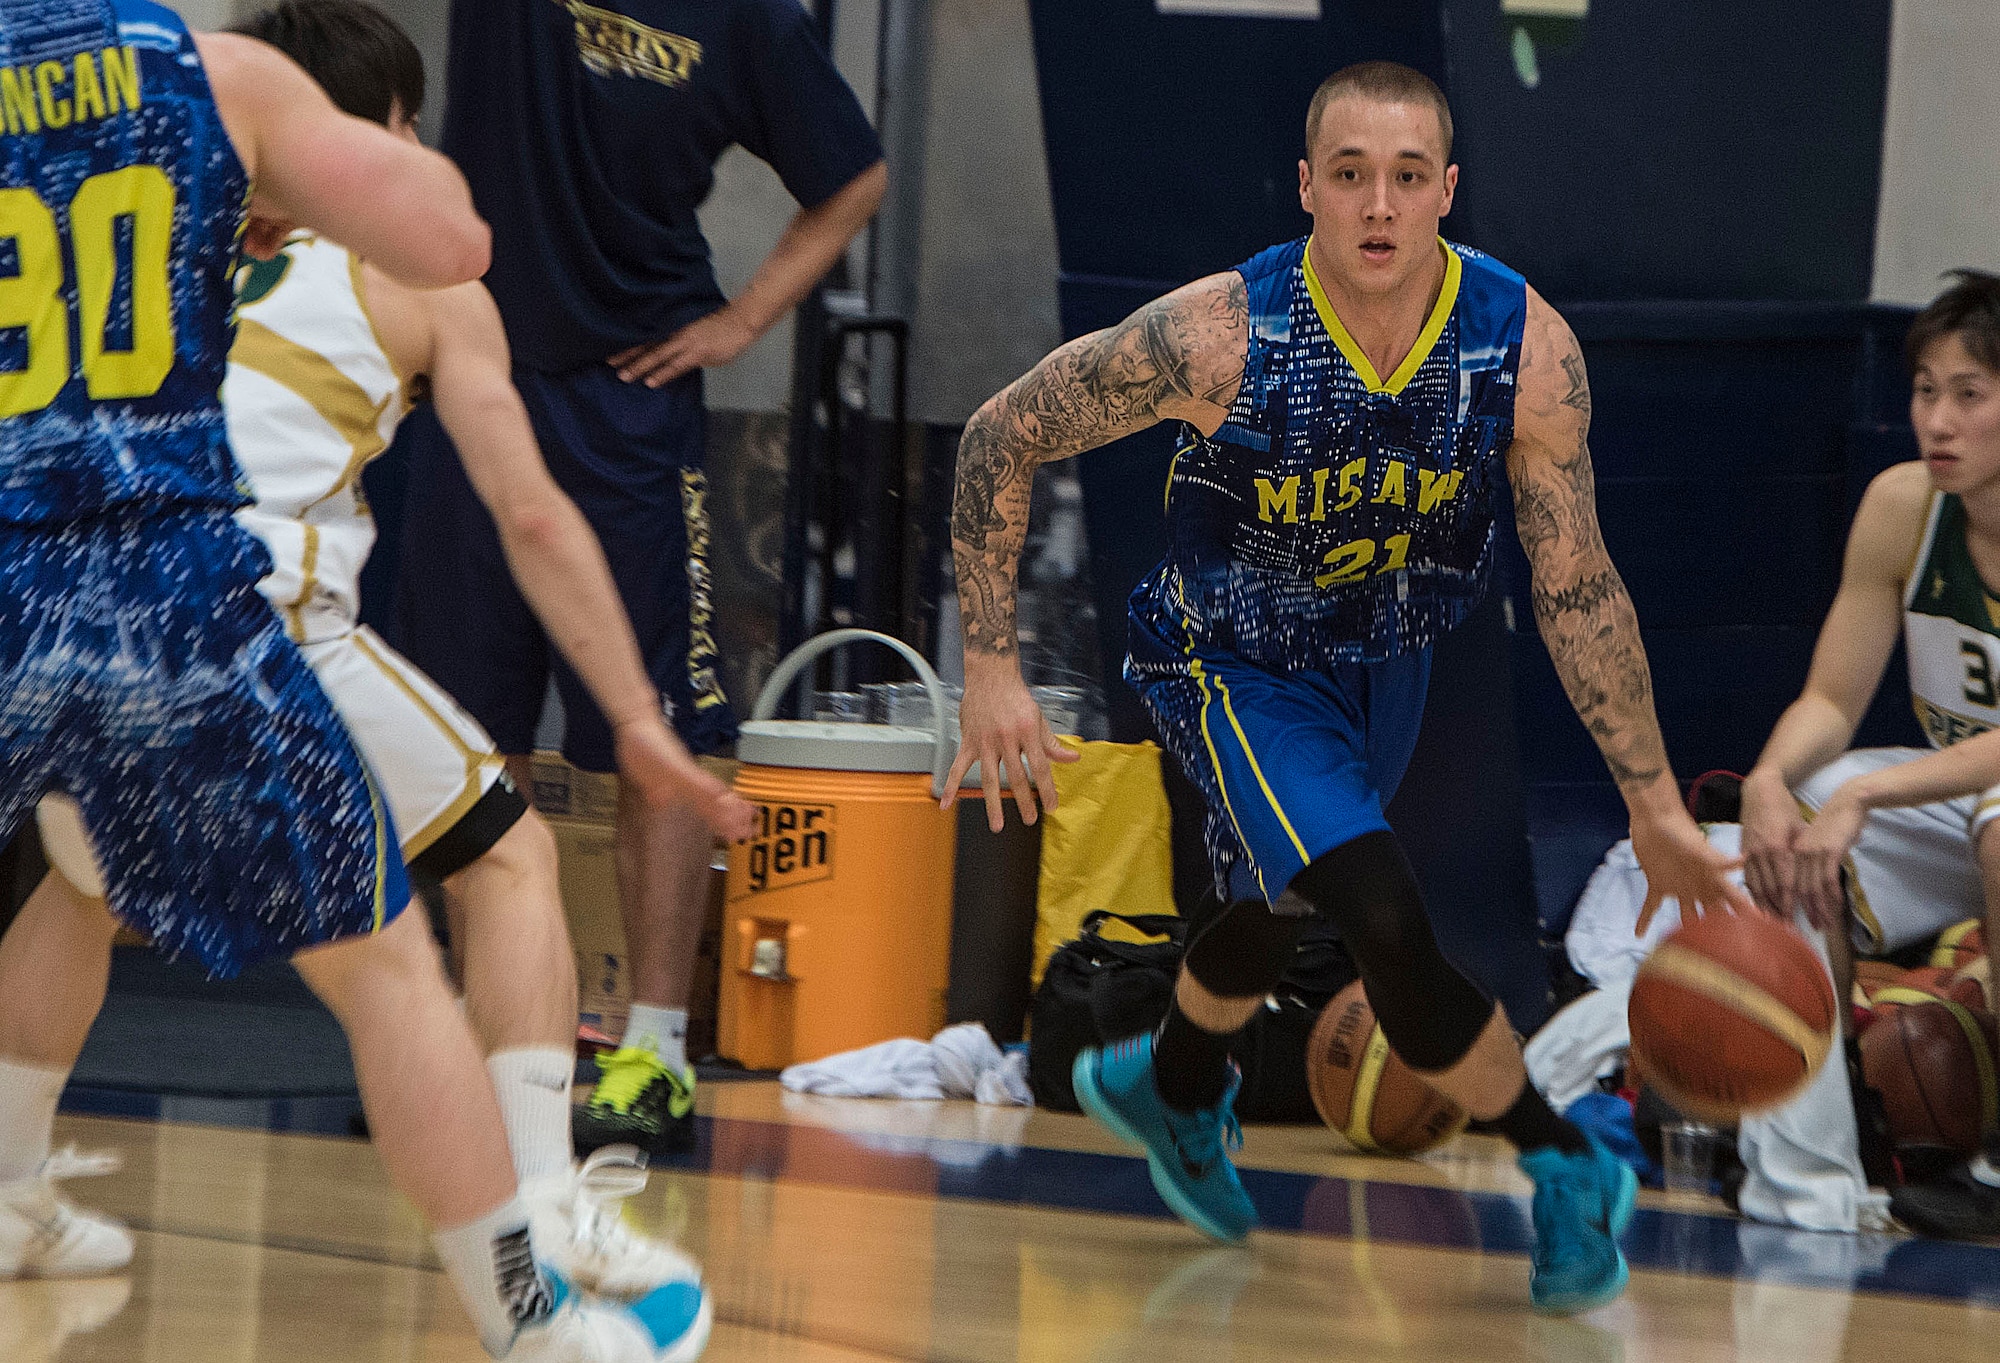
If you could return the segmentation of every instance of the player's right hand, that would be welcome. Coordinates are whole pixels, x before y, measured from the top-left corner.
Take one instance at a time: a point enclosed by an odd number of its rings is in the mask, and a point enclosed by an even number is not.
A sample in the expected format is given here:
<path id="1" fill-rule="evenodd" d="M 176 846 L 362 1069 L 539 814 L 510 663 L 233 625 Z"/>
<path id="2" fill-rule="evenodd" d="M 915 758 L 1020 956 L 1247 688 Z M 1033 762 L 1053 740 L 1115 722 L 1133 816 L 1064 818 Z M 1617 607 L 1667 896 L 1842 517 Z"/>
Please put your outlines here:
<path id="1" fill-rule="evenodd" d="M 1742 849 L 1747 887 L 1758 904 L 1772 914 L 1788 916 L 1794 911 L 1798 869 L 1797 847 L 1808 826 L 1793 795 L 1777 771 L 1761 767 L 1753 770 L 1742 786 Z"/>
<path id="2" fill-rule="evenodd" d="M 960 709 L 961 744 L 948 775 L 941 803 L 947 809 L 954 805 L 964 776 L 974 762 L 979 763 L 990 829 L 997 834 L 1004 829 L 1003 780 L 1010 783 L 1024 823 L 1031 825 L 1037 821 L 1037 793 L 1044 808 L 1056 808 L 1057 796 L 1051 763 L 1078 761 L 1080 753 L 1062 744 L 1055 736 L 1012 659 L 983 665 L 968 657 L 965 690 Z"/>
<path id="3" fill-rule="evenodd" d="M 635 785 L 646 802 L 656 808 L 690 806 L 718 838 L 734 842 L 750 837 L 754 829 L 755 810 L 752 805 L 717 777 L 703 768 L 660 720 L 650 719 L 625 723 L 615 730 L 615 755 L 621 776 Z"/>

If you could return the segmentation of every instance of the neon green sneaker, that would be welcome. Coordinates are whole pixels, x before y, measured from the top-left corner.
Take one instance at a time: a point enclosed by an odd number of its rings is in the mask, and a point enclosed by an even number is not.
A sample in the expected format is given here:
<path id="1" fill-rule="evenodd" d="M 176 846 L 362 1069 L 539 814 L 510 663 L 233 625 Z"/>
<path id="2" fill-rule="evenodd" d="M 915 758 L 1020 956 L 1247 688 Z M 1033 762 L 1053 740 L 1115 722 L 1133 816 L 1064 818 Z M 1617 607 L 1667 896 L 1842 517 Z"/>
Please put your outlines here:
<path id="1" fill-rule="evenodd" d="M 577 1154 L 581 1157 L 608 1145 L 634 1145 L 652 1155 L 684 1153 L 695 1147 L 694 1101 L 696 1077 L 691 1067 L 672 1069 L 648 1048 L 625 1046 L 599 1058 L 600 1078 L 588 1103 L 573 1115 L 573 1138 Z"/>

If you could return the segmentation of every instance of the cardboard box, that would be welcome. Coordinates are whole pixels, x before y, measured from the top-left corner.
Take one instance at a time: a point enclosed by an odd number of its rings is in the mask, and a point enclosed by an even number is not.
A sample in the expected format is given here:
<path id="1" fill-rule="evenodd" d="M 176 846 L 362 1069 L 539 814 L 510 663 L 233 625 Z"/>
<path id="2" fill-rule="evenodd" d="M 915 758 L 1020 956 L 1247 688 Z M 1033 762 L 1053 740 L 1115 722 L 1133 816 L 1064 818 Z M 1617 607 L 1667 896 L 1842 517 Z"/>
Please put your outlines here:
<path id="1" fill-rule="evenodd" d="M 544 816 L 557 841 L 560 888 L 576 962 L 579 994 L 579 1021 L 615 1037 L 621 1034 L 633 1000 L 629 957 L 618 896 L 615 829 L 609 821 Z M 688 1053 L 697 1059 L 713 1053 L 719 993 L 724 874 L 716 870 L 712 875 L 690 994 Z"/>
<path id="2" fill-rule="evenodd" d="M 608 821 L 549 816 L 546 820 L 555 837 L 559 856 L 559 883 L 576 964 L 579 995 L 579 1021 L 615 1037 L 622 1033 L 631 1003 L 629 959 L 619 905 L 615 856 L 615 831 Z"/>
<path id="3" fill-rule="evenodd" d="M 538 750 L 530 759 L 532 789 L 529 793 L 531 804 L 544 815 L 590 821 L 611 821 L 616 815 L 619 782 L 616 774 L 587 772 L 572 766 L 558 753 Z"/>

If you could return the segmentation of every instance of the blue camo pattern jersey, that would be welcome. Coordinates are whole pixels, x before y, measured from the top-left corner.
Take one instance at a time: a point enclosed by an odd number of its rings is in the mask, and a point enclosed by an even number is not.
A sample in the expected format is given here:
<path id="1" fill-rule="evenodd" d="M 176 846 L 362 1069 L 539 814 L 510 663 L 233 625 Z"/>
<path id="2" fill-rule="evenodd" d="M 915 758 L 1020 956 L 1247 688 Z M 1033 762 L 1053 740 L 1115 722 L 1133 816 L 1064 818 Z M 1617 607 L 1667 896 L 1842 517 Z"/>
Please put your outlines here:
<path id="1" fill-rule="evenodd" d="M 169 957 L 189 954 L 217 976 L 337 938 L 377 931 L 396 916 L 409 896 L 392 815 L 316 678 L 256 586 L 269 561 L 260 543 L 220 509 L 145 511 L 127 507 L 60 527 L 0 527 L 0 839 L 8 836 L 44 791 L 64 791 L 77 802 L 114 911 Z"/>
<path id="2" fill-rule="evenodd" d="M 230 276 L 246 201 L 246 176 L 226 136 L 192 38 L 173 12 L 136 0 L 0 0 L 0 257 L 0 401 L 0 841 L 10 836 L 45 793 L 73 798 L 89 845 L 51 845 L 79 879 L 96 869 L 113 910 L 170 955 L 192 954 L 215 975 L 342 937 L 380 930 L 408 900 L 392 819 L 325 694 L 256 587 L 271 559 L 231 514 L 242 502 L 219 399 L 232 330 Z"/>
<path id="3" fill-rule="evenodd" d="M 250 186 L 214 103 L 191 36 L 174 12 L 143 0 L 0 0 L 0 236 L 10 237 L 13 277 L 0 284 L 0 415 L 9 425 L 0 453 L 0 523 L 47 525 L 133 503 L 238 506 L 246 501 L 229 451 L 219 394 L 233 333 L 231 279 Z"/>
<path id="4" fill-rule="evenodd" d="M 1384 381 L 1326 301 L 1302 239 L 1268 249 L 1238 268 L 1247 285 L 1250 330 L 1245 379 L 1224 423 L 1211 438 L 1187 426 L 1168 476 L 1169 554 L 1131 596 L 1134 625 L 1278 671 L 1325 670 L 1337 664 L 1380 661 L 1423 650 L 1463 620 L 1483 596 L 1490 575 L 1496 510 L 1501 503 L 1526 309 L 1523 277 L 1476 250 L 1440 241 L 1447 271 L 1439 298 L 1407 361 Z M 1127 664 L 1135 680 L 1181 671 L 1186 663 L 1147 647 Z"/>

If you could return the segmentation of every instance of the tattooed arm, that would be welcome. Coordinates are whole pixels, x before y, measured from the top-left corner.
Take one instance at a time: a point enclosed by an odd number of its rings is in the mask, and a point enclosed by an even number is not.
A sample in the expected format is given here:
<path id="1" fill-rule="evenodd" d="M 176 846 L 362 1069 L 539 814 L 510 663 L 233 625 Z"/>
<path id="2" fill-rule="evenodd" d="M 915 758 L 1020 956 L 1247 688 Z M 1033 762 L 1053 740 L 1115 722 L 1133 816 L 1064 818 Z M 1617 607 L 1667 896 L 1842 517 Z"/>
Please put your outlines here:
<path id="1" fill-rule="evenodd" d="M 1516 438 L 1507 455 L 1518 533 L 1530 564 L 1533 608 L 1541 635 L 1577 714 L 1596 742 L 1630 810 L 1634 849 L 1648 878 L 1648 897 L 1641 919 L 1642 932 L 1662 896 L 1674 896 L 1685 906 L 1750 908 L 1748 895 L 1724 876 L 1741 863 L 1712 850 L 1682 804 L 1657 723 L 1650 674 L 1632 602 L 1605 546 L 1598 524 L 1588 440 L 1591 400 L 1585 365 L 1576 338 L 1559 314 L 1530 288 L 1516 411 Z"/>
<path id="2" fill-rule="evenodd" d="M 1016 634 L 1017 569 L 1027 530 L 1033 477 L 1039 465 L 1074 455 L 1169 419 L 1187 420 L 1210 434 L 1220 425 L 1241 381 L 1248 344 L 1248 307 L 1243 278 L 1232 272 L 1207 277 L 1150 303 L 1118 325 L 1065 344 L 981 407 L 969 422 L 959 448 L 951 541 L 965 645 L 966 691 L 961 710 L 962 744 L 943 798 L 951 804 L 966 768 L 980 761 L 990 825 L 997 832 L 1004 826 L 998 775 L 1005 768 L 1025 822 L 1036 821 L 1036 792 L 1047 807 L 1056 803 L 1049 761 L 1074 757 L 1051 734 L 1021 677 Z"/>

